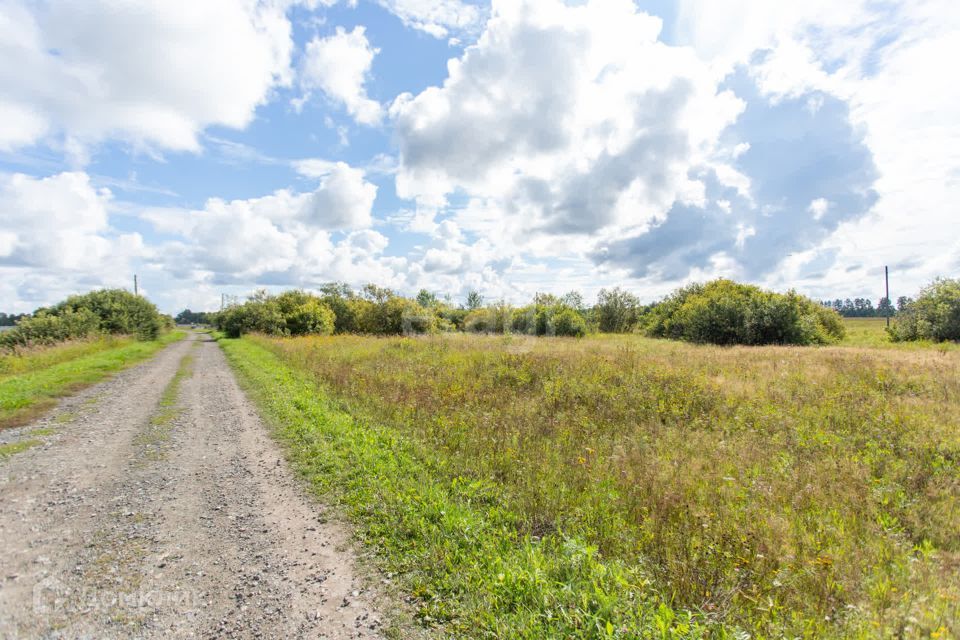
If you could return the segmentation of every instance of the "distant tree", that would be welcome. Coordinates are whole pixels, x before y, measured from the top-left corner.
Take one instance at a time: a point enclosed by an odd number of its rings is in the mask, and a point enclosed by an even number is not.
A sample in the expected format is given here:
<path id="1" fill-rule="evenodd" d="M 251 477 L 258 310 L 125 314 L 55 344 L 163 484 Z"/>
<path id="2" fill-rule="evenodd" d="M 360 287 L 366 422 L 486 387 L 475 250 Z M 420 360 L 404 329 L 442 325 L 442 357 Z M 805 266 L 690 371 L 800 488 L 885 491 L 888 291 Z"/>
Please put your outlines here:
<path id="1" fill-rule="evenodd" d="M 897 300 L 897 309 L 898 313 L 905 312 L 913 301 L 912 297 L 904 296 L 900 296 Z"/>
<path id="2" fill-rule="evenodd" d="M 579 291 L 571 291 L 560 297 L 560 303 L 565 306 L 570 308 L 582 314 L 585 311 L 586 307 L 583 296 Z"/>
<path id="3" fill-rule="evenodd" d="M 0 326 L 15 326 L 21 318 L 27 317 L 27 314 L 7 314 L 0 311 Z"/>
<path id="4" fill-rule="evenodd" d="M 174 321 L 177 324 L 185 325 L 186 324 L 212 324 L 212 313 L 208 312 L 194 312 L 189 309 L 185 309 L 175 316 Z"/>
<path id="5" fill-rule="evenodd" d="M 355 297 L 354 292 L 348 284 L 341 282 L 331 282 L 325 284 L 320 287 L 320 290 L 322 297 L 326 297 L 333 296 L 347 299 Z"/>
<path id="6" fill-rule="evenodd" d="M 893 316 L 895 311 L 892 303 L 889 298 L 884 297 L 879 300 L 875 313 L 876 316 L 883 317 Z"/>
<path id="7" fill-rule="evenodd" d="M 362 295 L 369 300 L 379 304 L 383 304 L 389 299 L 396 296 L 395 292 L 389 288 L 383 287 L 371 283 L 365 285 L 362 289 Z"/>
<path id="8" fill-rule="evenodd" d="M 468 292 L 466 299 L 466 309 L 471 311 L 476 310 L 481 308 L 483 304 L 483 297 L 477 290 L 472 290 Z"/>
<path id="9" fill-rule="evenodd" d="M 632 294 L 616 287 L 612 289 L 601 289 L 594 310 L 594 316 L 600 331 L 619 333 L 632 331 L 637 322 L 641 305 L 639 299 Z"/>
<path id="10" fill-rule="evenodd" d="M 416 296 L 416 302 L 423 307 L 428 308 L 438 305 L 439 300 L 437 296 L 426 289 L 421 289 Z"/>

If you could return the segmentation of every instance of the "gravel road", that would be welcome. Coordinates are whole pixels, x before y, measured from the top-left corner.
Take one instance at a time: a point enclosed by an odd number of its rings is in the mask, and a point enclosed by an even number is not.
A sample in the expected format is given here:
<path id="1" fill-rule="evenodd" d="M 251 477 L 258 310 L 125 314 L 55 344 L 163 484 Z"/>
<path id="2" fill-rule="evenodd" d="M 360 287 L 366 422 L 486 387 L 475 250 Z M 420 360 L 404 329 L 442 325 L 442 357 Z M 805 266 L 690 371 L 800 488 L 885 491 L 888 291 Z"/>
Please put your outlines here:
<path id="1" fill-rule="evenodd" d="M 360 579 L 345 527 L 325 518 L 322 506 L 305 494 L 235 380 L 217 344 L 200 333 L 169 347 L 150 361 L 63 401 L 55 412 L 32 425 L 2 432 L 2 439 L 35 438 L 43 443 L 0 462 L 0 638 L 378 638 L 382 616 L 374 605 L 378 596 Z"/>

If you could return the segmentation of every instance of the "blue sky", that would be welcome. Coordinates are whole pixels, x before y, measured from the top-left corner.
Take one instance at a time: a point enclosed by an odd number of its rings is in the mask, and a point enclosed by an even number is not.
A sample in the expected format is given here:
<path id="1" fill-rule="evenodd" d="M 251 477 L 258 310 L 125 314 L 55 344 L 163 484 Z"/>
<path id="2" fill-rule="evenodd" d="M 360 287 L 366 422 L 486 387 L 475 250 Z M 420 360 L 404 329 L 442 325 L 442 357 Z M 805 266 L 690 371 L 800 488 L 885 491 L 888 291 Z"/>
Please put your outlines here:
<path id="1" fill-rule="evenodd" d="M 948 0 L 834 3 L 815 0 L 796 6 L 750 0 L 731 1 L 531 0 L 487 3 L 458 0 L 211 0 L 205 3 L 95 0 L 69 4 L 1 0 L 0 5 L 0 286 L 0 309 L 23 312 L 91 287 L 130 286 L 136 272 L 145 292 L 166 311 L 217 308 L 221 293 L 243 295 L 257 288 L 315 288 L 328 281 L 377 282 L 409 294 L 423 287 L 459 300 L 474 288 L 490 299 L 524 300 L 537 291 L 582 291 L 589 300 L 602 286 L 625 286 L 649 301 L 688 281 L 723 276 L 822 297 L 881 296 L 883 265 L 891 265 L 894 295 L 910 294 L 935 276 L 956 276 L 960 263 L 956 202 L 960 201 L 960 90 L 944 73 L 944 64 L 960 54 L 960 11 Z"/>

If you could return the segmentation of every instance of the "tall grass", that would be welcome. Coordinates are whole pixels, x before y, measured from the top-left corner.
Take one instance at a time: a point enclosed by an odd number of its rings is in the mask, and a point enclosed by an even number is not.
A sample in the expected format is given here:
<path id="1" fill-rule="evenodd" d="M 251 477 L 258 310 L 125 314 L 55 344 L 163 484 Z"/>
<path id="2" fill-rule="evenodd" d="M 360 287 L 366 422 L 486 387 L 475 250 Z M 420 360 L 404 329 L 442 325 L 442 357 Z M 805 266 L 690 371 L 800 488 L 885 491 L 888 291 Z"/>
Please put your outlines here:
<path id="1" fill-rule="evenodd" d="M 835 348 L 719 348 L 607 335 L 585 340 L 448 336 L 418 339 L 343 337 L 253 340 L 339 399 L 341 408 L 366 424 L 381 426 L 435 461 L 431 476 L 489 489 L 494 504 L 512 515 L 519 540 L 582 541 L 601 558 L 645 579 L 661 604 L 764 637 L 944 637 L 960 635 L 960 358 L 957 351 Z"/>

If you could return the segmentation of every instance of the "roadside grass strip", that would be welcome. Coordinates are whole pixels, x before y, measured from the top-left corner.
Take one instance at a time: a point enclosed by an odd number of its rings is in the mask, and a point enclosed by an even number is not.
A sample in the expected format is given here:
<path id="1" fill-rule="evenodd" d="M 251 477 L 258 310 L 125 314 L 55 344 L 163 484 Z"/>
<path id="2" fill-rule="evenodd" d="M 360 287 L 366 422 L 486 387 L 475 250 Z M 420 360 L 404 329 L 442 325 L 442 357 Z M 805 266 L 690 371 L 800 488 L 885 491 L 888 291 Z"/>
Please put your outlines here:
<path id="1" fill-rule="evenodd" d="M 522 516 L 512 510 L 494 482 L 446 476 L 444 460 L 393 430 L 353 418 L 339 408 L 309 374 L 292 369 L 266 349 L 247 339 L 219 341 L 240 381 L 274 427 L 276 437 L 283 442 L 292 465 L 326 501 L 342 506 L 357 528 L 359 539 L 375 548 L 381 569 L 394 575 L 415 602 L 420 622 L 427 626 L 442 625 L 442 632 L 456 637 L 485 638 L 729 638 L 742 637 L 705 613 L 675 610 L 664 601 L 640 567 L 601 557 L 596 548 L 559 530 L 526 534 Z"/>
<path id="2" fill-rule="evenodd" d="M 181 415 L 183 409 L 179 406 L 178 399 L 183 380 L 191 375 L 194 359 L 193 355 L 188 353 L 180 361 L 178 369 L 165 388 L 159 401 L 157 411 L 151 418 L 145 429 L 136 436 L 134 441 L 142 450 L 143 458 L 154 461 L 165 459 L 167 455 L 166 446 L 170 439 L 170 432 L 177 417 Z M 193 348 L 200 344 L 195 342 Z"/>
<path id="3" fill-rule="evenodd" d="M 46 366 L 46 362 L 42 360 L 37 363 L 37 367 L 17 374 L 0 378 L 0 428 L 12 427 L 26 424 L 37 418 L 56 404 L 57 399 L 99 382 L 116 372 L 138 363 L 152 356 L 165 346 L 183 338 L 186 334 L 180 330 L 165 334 L 155 341 L 146 342 L 120 341 L 119 346 L 83 354 L 78 357 Z"/>

